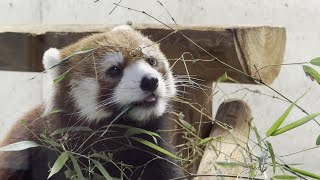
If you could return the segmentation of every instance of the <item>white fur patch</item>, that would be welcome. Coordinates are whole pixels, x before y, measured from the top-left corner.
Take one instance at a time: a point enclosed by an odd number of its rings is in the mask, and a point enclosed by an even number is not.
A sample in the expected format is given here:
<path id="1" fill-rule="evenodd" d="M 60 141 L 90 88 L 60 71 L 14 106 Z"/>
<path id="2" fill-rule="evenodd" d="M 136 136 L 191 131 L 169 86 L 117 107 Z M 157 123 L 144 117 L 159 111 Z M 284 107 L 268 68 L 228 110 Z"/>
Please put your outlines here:
<path id="1" fill-rule="evenodd" d="M 123 54 L 120 52 L 110 52 L 108 53 L 107 53 L 105 57 L 106 61 L 106 63 L 110 64 L 111 65 L 123 64 L 124 60 Z"/>
<path id="2" fill-rule="evenodd" d="M 48 82 L 45 85 L 48 90 L 48 93 L 45 97 L 44 95 L 45 105 L 44 114 L 49 113 L 53 108 L 53 104 L 55 88 L 54 89 L 53 81 L 58 75 L 57 67 L 53 68 L 52 67 L 57 64 L 60 63 L 61 59 L 59 50 L 55 48 L 50 48 L 44 53 L 42 62 L 45 69 L 46 69 Z"/>
<path id="3" fill-rule="evenodd" d="M 131 26 L 127 25 L 120 25 L 118 26 L 113 28 L 112 31 L 124 31 L 133 30 Z"/>
<path id="4" fill-rule="evenodd" d="M 109 118 L 112 114 L 111 112 L 107 112 L 98 105 L 97 96 L 98 98 L 98 85 L 96 79 L 92 78 L 86 78 L 78 82 L 73 82 L 72 85 L 73 83 L 72 95 L 76 105 L 81 117 L 86 118 L 89 123 L 93 122 L 97 122 L 105 118 Z"/>
<path id="5" fill-rule="evenodd" d="M 140 88 L 140 84 L 143 77 L 147 75 L 152 75 L 158 78 L 159 82 L 158 88 L 153 92 L 158 98 L 157 104 L 152 107 L 145 107 L 139 106 L 134 108 L 130 110 L 129 115 L 132 118 L 138 121 L 142 122 L 154 117 L 159 117 L 165 112 L 167 104 L 166 96 L 167 92 L 165 83 L 163 78 L 159 72 L 153 68 L 143 60 L 140 60 L 124 69 L 123 76 L 117 87 L 115 88 L 114 95 L 115 101 L 119 104 L 124 106 L 129 105 L 136 102 L 140 102 L 150 94 L 149 92 L 145 92 Z"/>
<path id="6" fill-rule="evenodd" d="M 167 95 L 168 97 L 172 97 L 176 95 L 176 90 L 175 81 L 173 77 L 172 73 L 169 68 L 169 63 L 166 61 L 164 61 L 165 68 L 168 69 L 167 76 L 168 77 L 165 84 L 167 85 Z M 160 53 L 150 46 L 146 46 L 145 44 L 142 44 L 140 47 L 143 54 L 149 57 L 154 57 L 152 58 L 158 57 L 163 60 L 166 59 L 164 55 Z"/>
<path id="7" fill-rule="evenodd" d="M 147 46 L 143 44 L 139 47 L 141 48 L 141 52 L 145 55 L 149 57 L 157 57 L 157 53 L 158 55 L 157 51 L 156 51 L 151 47 Z"/>

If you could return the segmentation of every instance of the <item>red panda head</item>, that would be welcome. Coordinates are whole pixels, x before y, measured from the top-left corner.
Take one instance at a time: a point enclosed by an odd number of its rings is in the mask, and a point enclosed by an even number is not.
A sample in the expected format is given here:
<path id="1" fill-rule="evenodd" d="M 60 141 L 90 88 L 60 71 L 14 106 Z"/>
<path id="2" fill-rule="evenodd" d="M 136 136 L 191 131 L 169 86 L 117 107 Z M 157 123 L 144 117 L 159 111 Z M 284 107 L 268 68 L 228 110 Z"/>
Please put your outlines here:
<path id="1" fill-rule="evenodd" d="M 121 109 L 131 107 L 127 114 L 129 118 L 139 122 L 142 122 L 162 116 L 167 109 L 169 99 L 175 95 L 175 90 L 174 79 L 167 60 L 157 44 L 128 26 L 119 26 L 108 32 L 92 35 L 60 50 L 51 48 L 45 52 L 43 59 L 43 64 L 50 77 L 50 81 L 61 81 L 53 85 L 53 94 L 48 96 L 48 101 L 44 110 L 47 112 L 54 108 L 68 107 L 76 112 L 69 112 L 77 114 L 82 118 L 89 122 L 96 122 L 112 116 Z"/>

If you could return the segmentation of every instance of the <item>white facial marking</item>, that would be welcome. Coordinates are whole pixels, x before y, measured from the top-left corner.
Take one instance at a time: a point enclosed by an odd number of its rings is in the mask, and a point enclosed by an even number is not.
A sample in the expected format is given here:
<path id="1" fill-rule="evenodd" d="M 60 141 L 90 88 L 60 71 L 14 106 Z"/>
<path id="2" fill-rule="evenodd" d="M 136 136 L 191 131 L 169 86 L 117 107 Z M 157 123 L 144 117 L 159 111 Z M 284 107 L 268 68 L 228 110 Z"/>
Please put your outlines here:
<path id="1" fill-rule="evenodd" d="M 151 47 L 147 46 L 143 44 L 139 47 L 141 48 L 141 52 L 145 55 L 149 57 L 157 57 L 157 52 Z"/>
<path id="2" fill-rule="evenodd" d="M 48 96 L 47 94 L 44 98 L 45 104 L 44 114 L 46 114 L 50 112 L 53 108 L 54 95 L 55 89 L 53 84 L 53 80 L 58 76 L 57 68 L 51 68 L 55 65 L 61 62 L 61 59 L 59 50 L 55 48 L 50 48 L 44 53 L 43 58 L 43 65 L 46 70 L 46 76 L 47 74 L 48 83 L 44 85 L 48 90 Z"/>
<path id="3" fill-rule="evenodd" d="M 167 94 L 168 97 L 172 97 L 176 95 L 176 88 L 174 79 L 171 71 L 166 72 L 168 73 L 166 81 L 167 89 L 168 89 Z M 161 60 L 165 60 L 166 59 L 160 52 L 160 54 L 155 50 L 151 47 L 147 46 L 143 44 L 140 47 L 143 54 L 149 57 L 154 57 L 152 58 L 159 57 L 160 57 Z M 169 69 L 169 63 L 166 61 L 163 62 L 166 69 Z"/>
<path id="4" fill-rule="evenodd" d="M 127 25 L 120 25 L 118 26 L 113 28 L 112 31 L 121 31 L 126 30 L 124 31 L 133 30 L 131 26 Z"/>
<path id="5" fill-rule="evenodd" d="M 143 77 L 147 75 L 152 75 L 159 79 L 158 86 L 154 93 L 157 97 L 157 103 L 152 107 L 137 106 L 130 110 L 129 115 L 132 118 L 138 121 L 145 121 L 153 117 L 159 117 L 165 112 L 167 104 L 166 95 L 166 87 L 165 82 L 161 74 L 147 63 L 143 60 L 139 60 L 131 65 L 124 69 L 123 76 L 117 87 L 115 88 L 114 95 L 115 101 L 120 105 L 124 105 L 124 106 L 143 101 L 151 92 L 145 92 L 140 88 L 140 84 Z"/>
<path id="6" fill-rule="evenodd" d="M 73 99 L 74 99 L 80 114 L 80 116 L 86 118 L 88 121 L 90 123 L 95 121 L 96 122 L 100 121 L 101 119 L 110 117 L 112 114 L 111 112 L 107 112 L 98 105 L 97 96 L 98 98 L 98 85 L 96 79 L 92 78 L 86 78 L 78 82 L 73 82 L 73 86 L 72 93 Z"/>
<path id="7" fill-rule="evenodd" d="M 109 52 L 105 57 L 106 61 L 107 59 L 106 63 L 114 65 L 118 64 L 122 64 L 124 61 L 124 60 L 123 56 L 121 52 Z"/>

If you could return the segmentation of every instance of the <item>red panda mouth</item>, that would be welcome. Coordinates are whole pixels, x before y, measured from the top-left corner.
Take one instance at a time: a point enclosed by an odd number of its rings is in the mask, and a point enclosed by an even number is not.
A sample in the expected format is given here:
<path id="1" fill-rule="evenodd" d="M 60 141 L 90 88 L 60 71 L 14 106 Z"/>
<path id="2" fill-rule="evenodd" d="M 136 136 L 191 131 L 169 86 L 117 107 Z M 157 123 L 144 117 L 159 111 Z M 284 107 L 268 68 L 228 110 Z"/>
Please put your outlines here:
<path id="1" fill-rule="evenodd" d="M 149 95 L 142 100 L 142 101 L 135 103 L 136 106 L 144 106 L 148 107 L 153 106 L 157 103 L 157 99 L 158 99 L 156 95 L 152 94 Z"/>

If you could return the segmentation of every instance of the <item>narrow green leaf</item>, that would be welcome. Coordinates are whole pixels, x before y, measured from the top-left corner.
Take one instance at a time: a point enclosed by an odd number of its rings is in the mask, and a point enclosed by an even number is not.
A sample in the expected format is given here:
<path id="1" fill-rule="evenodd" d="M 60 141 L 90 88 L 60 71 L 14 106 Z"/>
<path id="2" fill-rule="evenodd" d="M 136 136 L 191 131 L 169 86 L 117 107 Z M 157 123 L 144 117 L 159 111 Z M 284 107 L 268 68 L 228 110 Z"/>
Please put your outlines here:
<path id="1" fill-rule="evenodd" d="M 313 59 L 309 62 L 312 64 L 318 66 L 320 66 L 320 57 L 318 57 Z"/>
<path id="2" fill-rule="evenodd" d="M 303 118 L 298 120 L 283 127 L 278 129 L 271 134 L 271 136 L 275 136 L 283 133 L 290 130 L 298 127 L 308 122 L 316 117 L 320 115 L 320 113 L 316 113 L 309 115 Z"/>
<path id="3" fill-rule="evenodd" d="M 185 117 L 184 113 L 183 112 L 179 112 L 178 117 L 180 119 L 184 119 Z"/>
<path id="4" fill-rule="evenodd" d="M 184 115 L 181 111 L 179 114 L 179 120 L 183 126 L 184 127 L 194 133 L 196 132 L 196 130 L 191 124 L 184 120 Z"/>
<path id="5" fill-rule="evenodd" d="M 104 160 L 108 162 L 113 160 L 112 159 L 113 154 L 112 153 L 108 153 L 108 155 L 103 152 L 101 153 L 95 153 L 90 156 L 95 157 L 96 157 Z"/>
<path id="6" fill-rule="evenodd" d="M 304 64 L 303 69 L 307 77 L 309 77 L 312 81 L 315 80 L 320 84 L 320 74 L 313 68 L 309 66 L 305 66 Z"/>
<path id="7" fill-rule="evenodd" d="M 106 180 L 113 180 L 109 173 L 108 174 L 107 170 L 100 164 L 101 163 L 95 160 L 92 160 L 93 162 L 102 174 Z"/>
<path id="8" fill-rule="evenodd" d="M 276 167 L 276 163 L 274 151 L 271 143 L 267 141 L 266 141 L 269 153 L 272 160 L 273 168 L 273 174 L 275 174 Z"/>
<path id="9" fill-rule="evenodd" d="M 293 108 L 296 104 L 306 93 L 305 93 L 300 97 L 296 100 L 296 101 L 292 103 L 289 107 L 275 122 L 269 129 L 266 134 L 267 137 L 271 136 L 274 132 L 275 131 L 276 131 L 287 117 Z"/>
<path id="10" fill-rule="evenodd" d="M 57 159 L 54 164 L 50 171 L 50 173 L 47 179 L 48 179 L 60 171 L 61 169 L 65 164 L 69 158 L 69 156 L 68 152 L 63 152 Z"/>
<path id="11" fill-rule="evenodd" d="M 316 145 L 320 145 L 320 135 L 319 135 L 316 141 Z"/>
<path id="12" fill-rule="evenodd" d="M 124 136 L 128 136 L 126 137 L 132 136 L 138 134 L 146 134 L 152 137 L 155 143 L 157 144 L 158 142 L 157 143 L 157 139 L 156 137 L 160 138 L 161 140 L 161 138 L 158 134 L 151 131 L 143 130 L 145 129 L 136 128 L 132 127 L 134 128 L 130 128 L 125 132 Z"/>
<path id="13" fill-rule="evenodd" d="M 66 71 L 65 73 L 64 73 L 60 75 L 56 78 L 53 80 L 53 84 L 56 84 L 62 81 L 65 77 L 67 73 Z"/>
<path id="14" fill-rule="evenodd" d="M 130 137 L 133 139 L 147 146 L 160 152 L 174 158 L 179 159 L 180 159 L 180 158 L 168 151 L 148 141 L 144 139 L 135 137 Z"/>
<path id="15" fill-rule="evenodd" d="M 303 175 L 316 179 L 320 179 L 320 175 L 316 175 L 316 174 L 305 171 L 306 170 L 297 169 L 291 166 L 288 166 L 291 170 L 302 175 Z"/>
<path id="16" fill-rule="evenodd" d="M 200 145 L 205 144 L 213 140 L 213 137 L 206 137 L 208 138 L 201 139 L 199 143 L 197 144 Z"/>
<path id="17" fill-rule="evenodd" d="M 44 139 L 41 140 L 44 142 L 45 142 L 54 147 L 58 147 L 62 148 L 62 145 L 48 138 Z"/>
<path id="18" fill-rule="evenodd" d="M 255 125 L 252 123 L 251 122 L 251 126 L 255 133 L 255 135 L 258 141 L 258 145 L 262 151 L 262 142 L 261 144 L 262 140 L 260 134 L 259 134 L 257 129 Z"/>
<path id="19" fill-rule="evenodd" d="M 80 167 L 76 158 L 71 154 L 69 154 L 71 160 L 75 171 L 77 175 L 78 179 L 79 180 L 83 180 L 85 179 L 81 171 Z"/>
<path id="20" fill-rule="evenodd" d="M 75 126 L 73 127 L 61 128 L 54 131 L 51 135 L 52 136 L 59 134 L 65 133 L 68 132 L 79 132 L 83 131 L 90 132 L 94 131 L 90 128 L 86 126 Z"/>
<path id="21" fill-rule="evenodd" d="M 54 109 L 49 112 L 41 116 L 41 118 L 48 116 L 52 114 L 54 114 L 64 111 L 61 109 Z"/>
<path id="22" fill-rule="evenodd" d="M 229 80 L 229 78 L 226 72 L 218 78 L 216 82 L 219 82 L 217 83 L 222 82 Z"/>
<path id="23" fill-rule="evenodd" d="M 160 139 L 160 135 L 157 134 L 157 133 L 150 131 L 139 128 L 132 127 L 130 128 L 126 131 L 124 135 L 127 136 L 132 136 L 138 134 L 146 134 L 152 136 L 159 137 Z"/>
<path id="24" fill-rule="evenodd" d="M 67 179 L 68 177 L 69 179 L 73 177 L 75 174 L 72 170 L 66 170 L 64 173 Z"/>
<path id="25" fill-rule="evenodd" d="M 224 167 L 225 168 L 235 168 L 240 166 L 242 167 L 249 168 L 249 165 L 244 163 L 238 162 L 221 161 L 220 161 L 216 161 L 215 163 L 220 166 Z"/>
<path id="26" fill-rule="evenodd" d="M 288 180 L 297 179 L 297 177 L 296 176 L 284 175 L 278 175 L 274 176 L 270 179 L 274 179 L 277 180 L 275 179 L 284 180 Z"/>
<path id="27" fill-rule="evenodd" d="M 41 146 L 35 142 L 31 141 L 21 141 L 19 142 L 18 142 L 4 146 L 0 148 L 0 151 L 19 151 L 34 147 Z"/>

